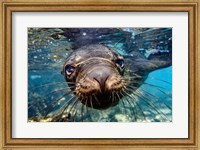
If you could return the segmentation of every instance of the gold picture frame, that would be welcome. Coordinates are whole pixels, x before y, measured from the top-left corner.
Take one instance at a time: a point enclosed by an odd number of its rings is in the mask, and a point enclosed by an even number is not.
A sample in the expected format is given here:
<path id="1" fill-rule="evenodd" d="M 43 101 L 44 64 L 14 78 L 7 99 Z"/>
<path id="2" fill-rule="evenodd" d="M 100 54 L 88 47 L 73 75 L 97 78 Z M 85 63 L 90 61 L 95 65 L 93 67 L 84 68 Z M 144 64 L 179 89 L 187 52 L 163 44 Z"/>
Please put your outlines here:
<path id="1" fill-rule="evenodd" d="M 0 65 L 1 77 L 0 81 L 1 85 L 0 102 L 0 119 L 1 117 L 0 126 L 0 142 L 1 144 L 0 149 L 10 150 L 17 149 L 59 149 L 92 149 L 96 148 L 101 149 L 140 149 L 144 150 L 165 149 L 175 149 L 173 150 L 182 149 L 189 150 L 200 149 L 200 118 L 199 92 L 200 90 L 199 86 L 200 60 L 200 49 L 199 45 L 200 41 L 200 25 L 199 21 L 200 13 L 200 0 L 169 0 L 171 1 L 163 0 L 140 0 L 142 1 L 126 0 L 122 1 L 118 0 L 110 0 L 108 1 L 104 0 L 100 1 L 90 0 L 84 0 L 80 1 L 76 0 L 46 0 L 41 2 L 40 0 L 1 0 L 0 5 L 1 11 L 0 15 L 1 19 L 0 26 L 0 33 L 2 33 L 0 37 L 0 58 L 1 62 Z M 188 12 L 189 20 L 189 87 L 189 132 L 188 130 L 189 138 L 183 139 L 177 139 L 173 138 L 169 139 L 166 138 L 162 139 L 44 139 L 24 138 L 16 139 L 11 137 L 12 127 L 12 85 L 11 77 L 12 61 L 11 63 L 12 57 L 12 12 L 28 12 L 43 12 L 84 11 L 90 12 L 95 11 L 99 12 L 104 11 L 116 11 L 157 12 Z"/>

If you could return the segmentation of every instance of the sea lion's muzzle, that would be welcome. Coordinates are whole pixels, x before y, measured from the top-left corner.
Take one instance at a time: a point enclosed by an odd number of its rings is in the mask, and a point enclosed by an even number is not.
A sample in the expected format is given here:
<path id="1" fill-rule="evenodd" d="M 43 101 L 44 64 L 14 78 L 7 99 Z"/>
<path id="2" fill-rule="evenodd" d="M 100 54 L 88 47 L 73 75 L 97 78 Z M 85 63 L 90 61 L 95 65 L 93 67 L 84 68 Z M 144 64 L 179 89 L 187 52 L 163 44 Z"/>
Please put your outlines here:
<path id="1" fill-rule="evenodd" d="M 114 98 L 115 92 L 116 92 L 120 91 L 124 86 L 124 84 L 118 71 L 113 65 L 115 65 L 115 64 L 109 61 L 104 61 L 96 59 L 95 59 L 87 62 L 86 62 L 80 66 L 77 76 L 76 81 L 76 89 L 75 87 L 76 94 L 79 98 L 80 100 L 83 104 L 93 108 L 100 109 L 109 107 L 115 104 L 119 101 L 118 100 L 115 96 Z"/>

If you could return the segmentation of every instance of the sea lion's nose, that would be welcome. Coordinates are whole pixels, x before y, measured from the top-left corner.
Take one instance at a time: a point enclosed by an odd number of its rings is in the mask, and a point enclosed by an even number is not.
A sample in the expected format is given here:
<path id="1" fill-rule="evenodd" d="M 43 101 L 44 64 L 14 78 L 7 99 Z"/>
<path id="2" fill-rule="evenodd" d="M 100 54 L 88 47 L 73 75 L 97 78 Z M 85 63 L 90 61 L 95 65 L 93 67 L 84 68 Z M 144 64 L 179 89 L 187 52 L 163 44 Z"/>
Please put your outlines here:
<path id="1" fill-rule="evenodd" d="M 101 68 L 93 70 L 91 74 L 90 73 L 90 77 L 97 81 L 99 84 L 101 91 L 104 92 L 105 88 L 105 84 L 110 75 L 110 73 L 109 69 Z"/>
<path id="2" fill-rule="evenodd" d="M 93 78 L 99 83 L 100 88 L 102 92 L 105 90 L 105 83 L 109 76 L 110 75 L 105 75 L 101 76 L 97 76 Z"/>

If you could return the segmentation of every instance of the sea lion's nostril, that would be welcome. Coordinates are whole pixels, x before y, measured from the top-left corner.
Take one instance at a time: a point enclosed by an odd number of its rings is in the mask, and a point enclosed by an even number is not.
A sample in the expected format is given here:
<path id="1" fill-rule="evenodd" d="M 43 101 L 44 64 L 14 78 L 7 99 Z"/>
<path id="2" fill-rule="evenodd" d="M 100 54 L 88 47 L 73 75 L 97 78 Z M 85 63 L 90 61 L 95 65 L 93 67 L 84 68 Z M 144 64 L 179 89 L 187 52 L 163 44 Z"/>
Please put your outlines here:
<path id="1" fill-rule="evenodd" d="M 109 75 L 106 75 L 106 74 L 102 76 L 98 76 L 94 77 L 94 81 L 95 79 L 99 84 L 101 91 L 104 92 L 105 88 L 105 83 L 106 81 L 109 77 Z"/>

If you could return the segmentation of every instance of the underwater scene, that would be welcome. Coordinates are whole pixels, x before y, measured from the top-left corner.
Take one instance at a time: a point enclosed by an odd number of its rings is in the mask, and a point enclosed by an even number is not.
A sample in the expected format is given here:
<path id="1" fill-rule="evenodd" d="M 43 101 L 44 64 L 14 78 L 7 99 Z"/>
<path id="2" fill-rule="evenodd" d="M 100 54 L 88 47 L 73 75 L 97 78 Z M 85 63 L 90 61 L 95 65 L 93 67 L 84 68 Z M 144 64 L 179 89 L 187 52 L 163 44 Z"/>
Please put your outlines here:
<path id="1" fill-rule="evenodd" d="M 28 41 L 28 122 L 172 122 L 172 28 L 135 28 L 131 27 L 127 28 L 31 28 L 27 28 Z"/>

